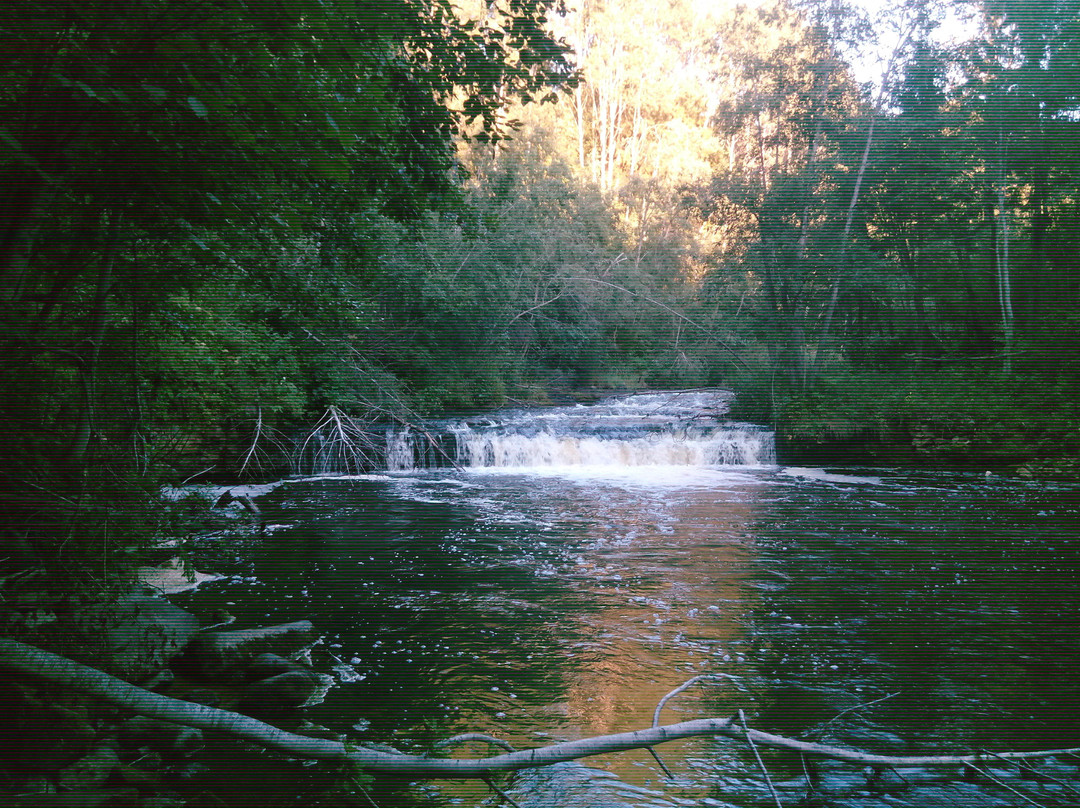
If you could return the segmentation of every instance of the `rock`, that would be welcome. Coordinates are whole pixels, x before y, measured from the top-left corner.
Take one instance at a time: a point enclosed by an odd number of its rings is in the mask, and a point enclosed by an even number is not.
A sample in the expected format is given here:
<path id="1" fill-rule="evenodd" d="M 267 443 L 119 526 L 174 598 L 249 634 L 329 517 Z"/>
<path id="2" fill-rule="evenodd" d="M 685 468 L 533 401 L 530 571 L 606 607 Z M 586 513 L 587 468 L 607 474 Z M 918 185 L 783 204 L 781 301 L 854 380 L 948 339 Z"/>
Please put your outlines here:
<path id="1" fill-rule="evenodd" d="M 12 796 L 4 798 L 10 808 L 137 808 L 139 800 L 137 791 L 133 789 L 112 789 L 112 790 L 72 792 L 53 794 L 39 794 Z"/>
<path id="2" fill-rule="evenodd" d="M 12 763 L 14 768 L 24 771 L 37 772 L 55 770 L 88 753 L 93 745 L 96 733 L 86 716 L 65 707 L 8 702 L 0 712 L 0 756 Z"/>
<path id="3" fill-rule="evenodd" d="M 161 787 L 161 778 L 158 773 L 129 765 L 119 765 L 116 770 L 118 779 L 126 785 L 137 789 L 142 792 L 148 792 L 155 791 Z"/>
<path id="4" fill-rule="evenodd" d="M 251 682 L 266 679 L 280 674 L 302 669 L 298 664 L 279 655 L 270 653 L 263 653 L 253 658 L 247 665 L 244 671 L 244 677 L 246 681 Z"/>
<path id="5" fill-rule="evenodd" d="M 195 780 L 205 775 L 210 771 L 210 767 L 204 763 L 196 762 L 191 762 L 177 770 L 175 773 L 178 778 L 183 781 L 190 781 Z"/>
<path id="6" fill-rule="evenodd" d="M 91 791 L 101 787 L 119 764 L 119 759 L 115 751 L 107 746 L 99 746 L 90 753 L 64 769 L 59 774 L 57 780 L 59 786 L 63 789 L 70 791 Z"/>
<path id="7" fill-rule="evenodd" d="M 157 673 L 186 646 L 200 628 L 196 617 L 161 598 L 139 595 L 131 595 L 108 604 L 100 604 L 85 609 L 75 615 L 76 628 L 86 635 L 102 637 L 107 650 L 100 666 L 104 670 L 128 681 L 137 682 Z"/>
<path id="8" fill-rule="evenodd" d="M 214 707 L 220 706 L 222 702 L 222 697 L 220 693 L 214 689 L 202 687 L 190 687 L 182 690 L 178 693 L 174 694 L 177 698 L 194 703 Z"/>
<path id="9" fill-rule="evenodd" d="M 235 682 L 242 680 L 244 667 L 257 656 L 266 652 L 285 654 L 298 650 L 312 641 L 315 635 L 312 623 L 306 620 L 266 627 L 231 631 L 210 631 L 199 634 L 193 641 L 184 656 L 184 664 L 194 674 L 205 678 Z"/>
<path id="10" fill-rule="evenodd" d="M 299 707 L 315 692 L 320 683 L 316 674 L 305 670 L 294 670 L 252 683 L 244 688 L 240 700 L 244 705 Z"/>
<path id="11" fill-rule="evenodd" d="M 117 739 L 121 752 L 133 753 L 145 747 L 166 757 L 187 757 L 202 749 L 204 744 L 201 730 L 155 719 L 138 716 L 125 721 L 120 727 Z"/>
<path id="12" fill-rule="evenodd" d="M 186 803 L 181 799 L 162 796 L 152 796 L 141 799 L 138 804 L 138 808 L 185 808 Z"/>
<path id="13" fill-rule="evenodd" d="M 28 777 L 15 790 L 22 794 L 51 794 L 57 791 L 55 783 L 47 777 L 39 774 Z"/>
<path id="14" fill-rule="evenodd" d="M 175 675 L 169 668 L 164 668 L 140 684 L 143 688 L 150 690 L 161 690 L 166 688 L 172 684 L 175 679 Z"/>
<path id="15" fill-rule="evenodd" d="M 258 515 L 262 512 L 254 502 L 251 497 L 244 493 L 236 494 L 230 489 L 222 493 L 213 506 L 215 508 L 224 508 L 233 503 L 238 503 L 245 509 L 254 515 Z"/>
<path id="16" fill-rule="evenodd" d="M 204 583 L 222 579 L 221 575 L 200 572 L 186 566 L 180 557 L 173 557 L 159 566 L 151 567 L 140 567 L 136 572 L 137 579 L 145 586 L 162 595 L 168 595 L 191 590 Z"/>
<path id="17" fill-rule="evenodd" d="M 212 793 L 204 791 L 187 800 L 185 804 L 187 808 L 228 808 L 227 804 L 221 799 Z"/>

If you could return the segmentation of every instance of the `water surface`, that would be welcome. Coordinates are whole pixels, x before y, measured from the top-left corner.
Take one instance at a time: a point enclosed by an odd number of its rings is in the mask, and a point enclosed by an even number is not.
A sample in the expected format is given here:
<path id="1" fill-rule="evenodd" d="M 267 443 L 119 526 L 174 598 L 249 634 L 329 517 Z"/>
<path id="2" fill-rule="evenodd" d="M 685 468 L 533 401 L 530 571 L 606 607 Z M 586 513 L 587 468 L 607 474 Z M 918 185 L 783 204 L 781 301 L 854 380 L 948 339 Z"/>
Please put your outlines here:
<path id="1" fill-rule="evenodd" d="M 1079 746 L 1077 529 L 1080 489 L 980 475 L 889 470 L 718 466 L 548 467 L 440 469 L 287 482 L 259 500 L 269 522 L 279 525 L 248 553 L 215 561 L 234 577 L 192 593 L 186 601 L 199 608 L 226 605 L 241 627 L 310 618 L 325 635 L 312 660 L 338 682 L 321 704 L 307 708 L 307 718 L 362 741 L 375 739 L 415 753 L 437 739 L 469 730 L 493 734 L 521 747 L 646 727 L 661 696 L 699 673 L 725 674 L 671 701 L 664 722 L 745 711 L 753 727 L 803 737 L 843 710 L 891 695 L 885 702 L 851 712 L 825 728 L 820 739 L 883 753 L 914 754 Z M 695 739 L 659 748 L 676 779 L 669 782 L 646 751 L 610 755 L 513 778 L 506 788 L 523 807 L 773 805 L 748 750 L 729 740 Z M 897 794 L 832 796 L 830 805 L 1027 805 L 1000 787 L 957 782 L 919 786 Z M 404 789 L 394 799 L 417 805 L 487 805 L 484 787 L 442 783 Z M 785 805 L 794 805 L 806 791 L 800 761 L 780 753 L 765 755 Z M 857 790 L 865 779 L 854 770 L 824 766 L 823 786 L 837 793 Z M 1045 805 L 1069 804 L 1059 788 L 1000 774 Z M 1053 768 L 1073 778 L 1076 769 L 1061 762 Z"/>

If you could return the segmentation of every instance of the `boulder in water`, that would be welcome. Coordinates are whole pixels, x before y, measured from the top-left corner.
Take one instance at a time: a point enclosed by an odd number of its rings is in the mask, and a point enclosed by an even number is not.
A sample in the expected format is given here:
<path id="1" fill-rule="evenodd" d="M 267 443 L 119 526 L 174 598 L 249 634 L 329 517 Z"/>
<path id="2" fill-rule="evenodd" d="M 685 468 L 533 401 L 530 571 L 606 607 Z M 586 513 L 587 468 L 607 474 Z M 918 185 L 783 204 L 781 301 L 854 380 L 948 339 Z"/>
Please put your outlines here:
<path id="1" fill-rule="evenodd" d="M 318 676 L 312 672 L 304 670 L 293 670 L 251 683 L 241 693 L 241 704 L 253 706 L 278 707 L 299 707 L 310 698 L 320 684 Z"/>
<path id="2" fill-rule="evenodd" d="M 103 659 L 96 665 L 107 672 L 129 681 L 136 682 L 154 676 L 174 657 L 180 653 L 200 628 L 195 616 L 161 598 L 139 595 L 131 595 L 110 603 L 92 606 L 74 615 L 75 630 L 84 635 L 102 637 L 106 651 Z"/>
<path id="3" fill-rule="evenodd" d="M 236 682 L 243 678 L 245 668 L 251 660 L 263 653 L 287 654 L 298 650 L 311 642 L 315 636 L 314 628 L 311 622 L 306 620 L 272 626 L 242 630 L 204 632 L 198 635 L 188 648 L 183 661 L 186 667 L 194 674 L 205 678 Z"/>
<path id="4" fill-rule="evenodd" d="M 137 715 L 121 724 L 117 740 L 122 752 L 134 752 L 147 748 L 166 757 L 188 757 L 203 748 L 203 734 L 199 729 Z"/>
<path id="5" fill-rule="evenodd" d="M 246 666 L 244 672 L 245 681 L 253 682 L 277 676 L 281 674 L 302 669 L 300 665 L 277 654 L 269 653 L 263 653 L 253 658 Z"/>
<path id="6" fill-rule="evenodd" d="M 57 778 L 58 785 L 62 788 L 69 791 L 86 791 L 100 788 L 106 781 L 119 764 L 119 759 L 115 751 L 110 746 L 99 746 L 90 753 L 69 766 L 60 772 Z"/>

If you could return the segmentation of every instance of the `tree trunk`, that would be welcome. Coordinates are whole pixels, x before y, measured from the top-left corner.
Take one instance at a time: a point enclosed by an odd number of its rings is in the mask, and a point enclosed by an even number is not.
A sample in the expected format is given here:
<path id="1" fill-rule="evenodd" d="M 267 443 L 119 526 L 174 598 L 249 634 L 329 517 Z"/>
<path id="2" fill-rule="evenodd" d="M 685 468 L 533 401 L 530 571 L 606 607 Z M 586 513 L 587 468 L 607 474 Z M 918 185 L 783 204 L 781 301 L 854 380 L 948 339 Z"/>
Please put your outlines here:
<path id="1" fill-rule="evenodd" d="M 812 384 L 820 363 L 821 355 L 829 344 L 831 328 L 838 300 L 842 278 L 847 266 L 848 256 L 848 245 L 855 212 L 858 203 L 872 145 L 877 117 L 875 113 L 871 118 L 856 180 L 849 203 L 841 238 L 839 255 L 826 311 L 825 320 L 818 341 L 805 386 Z"/>
<path id="2" fill-rule="evenodd" d="M 999 127 L 999 177 L 996 191 L 997 203 L 997 235 L 995 247 L 995 255 L 997 286 L 1004 344 L 1003 371 L 1004 375 L 1011 375 L 1013 366 L 1014 334 L 1014 314 L 1012 296 L 1012 285 L 1010 271 L 1010 236 L 1009 217 L 1006 182 L 1007 178 L 1007 146 L 1003 131 Z"/>
<path id="3" fill-rule="evenodd" d="M 997 195 L 998 211 L 998 223 L 999 230 L 996 247 L 997 282 L 999 302 L 1001 313 L 1004 344 L 1003 373 L 1007 375 L 1012 374 L 1014 342 L 1014 315 L 1012 299 L 1012 286 L 1010 274 L 1010 257 L 1009 252 L 1010 240 L 1009 217 L 1007 209 L 1006 190 L 1003 183 L 998 189 Z"/>
<path id="4" fill-rule="evenodd" d="M 82 470 L 93 430 L 98 364 L 108 318 L 108 297 L 112 288 L 112 278 L 119 237 L 119 215 L 114 213 L 109 227 L 108 244 L 99 275 L 90 325 L 80 368 L 83 399 L 73 438 L 66 457 L 66 465 L 70 472 L 77 475 Z"/>
<path id="5" fill-rule="evenodd" d="M 566 742 L 482 758 L 466 759 L 433 758 L 380 751 L 351 744 L 294 734 L 242 714 L 163 696 L 39 648 L 0 637 L 0 667 L 92 695 L 116 706 L 150 717 L 238 737 L 297 758 L 350 761 L 366 771 L 440 779 L 483 779 L 494 773 L 535 768 L 606 753 L 651 747 L 669 741 L 702 736 L 722 736 L 748 743 L 855 764 L 882 767 L 964 766 L 994 759 L 1019 760 L 1078 755 L 1080 748 L 959 755 L 884 755 L 804 741 L 759 731 L 746 726 L 741 712 L 731 719 L 705 718 L 656 727 L 663 702 L 686 687 L 678 688 L 660 701 L 652 728 Z"/>

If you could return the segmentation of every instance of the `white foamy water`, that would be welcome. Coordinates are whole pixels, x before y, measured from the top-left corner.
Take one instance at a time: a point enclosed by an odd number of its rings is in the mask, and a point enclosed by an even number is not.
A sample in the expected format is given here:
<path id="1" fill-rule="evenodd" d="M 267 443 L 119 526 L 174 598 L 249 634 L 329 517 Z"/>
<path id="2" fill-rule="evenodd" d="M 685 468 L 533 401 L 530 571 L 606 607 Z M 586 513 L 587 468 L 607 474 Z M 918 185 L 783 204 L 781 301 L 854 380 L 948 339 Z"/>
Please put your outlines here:
<path id="1" fill-rule="evenodd" d="M 881 485 L 883 480 L 877 476 L 860 476 L 832 473 L 820 468 L 786 467 L 779 472 L 786 476 L 832 483 L 847 484 Z"/>
<path id="2" fill-rule="evenodd" d="M 512 477 L 516 475 L 526 475 L 534 477 L 549 477 L 587 484 L 595 483 L 629 489 L 677 488 L 705 488 L 715 491 L 737 490 L 748 485 L 767 484 L 771 478 L 769 474 L 754 473 L 757 469 L 749 468 L 678 465 L 650 465 L 628 466 L 604 465 L 552 465 L 524 467 L 471 467 L 466 470 L 469 474 L 479 477 Z"/>
<path id="3" fill-rule="evenodd" d="M 491 433 L 468 431 L 459 435 L 459 463 L 471 467 L 600 466 L 697 466 L 730 465 L 757 466 L 772 461 L 771 434 L 733 429 L 719 429 L 703 436 L 691 436 L 683 432 L 653 434 L 637 438 L 609 439 L 544 432 L 531 436 L 518 433 Z"/>
<path id="4" fill-rule="evenodd" d="M 526 469 L 604 468 L 689 466 L 696 467 L 735 466 L 763 467 L 775 465 L 774 434 L 760 426 L 731 422 L 725 419 L 732 396 L 725 390 L 697 390 L 642 394 L 609 399 L 593 405 L 505 410 L 473 418 L 431 423 L 423 433 L 410 430 L 388 430 L 386 437 L 386 468 L 399 471 L 457 465 L 471 469 L 489 468 Z"/>

